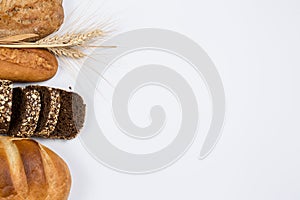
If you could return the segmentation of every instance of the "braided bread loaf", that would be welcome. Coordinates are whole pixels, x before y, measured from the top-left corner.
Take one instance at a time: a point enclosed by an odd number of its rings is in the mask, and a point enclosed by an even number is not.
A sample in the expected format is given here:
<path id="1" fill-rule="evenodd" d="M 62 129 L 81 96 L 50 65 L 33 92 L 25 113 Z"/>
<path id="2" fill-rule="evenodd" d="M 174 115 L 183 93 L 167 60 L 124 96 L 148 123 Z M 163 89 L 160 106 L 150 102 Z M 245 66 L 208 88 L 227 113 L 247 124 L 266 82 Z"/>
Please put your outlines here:
<path id="1" fill-rule="evenodd" d="M 71 183 L 71 178 L 69 170 L 65 162 L 56 154 L 44 146 L 32 140 L 6 137 L 0 136 L 0 200 L 66 200 L 69 194 Z"/>

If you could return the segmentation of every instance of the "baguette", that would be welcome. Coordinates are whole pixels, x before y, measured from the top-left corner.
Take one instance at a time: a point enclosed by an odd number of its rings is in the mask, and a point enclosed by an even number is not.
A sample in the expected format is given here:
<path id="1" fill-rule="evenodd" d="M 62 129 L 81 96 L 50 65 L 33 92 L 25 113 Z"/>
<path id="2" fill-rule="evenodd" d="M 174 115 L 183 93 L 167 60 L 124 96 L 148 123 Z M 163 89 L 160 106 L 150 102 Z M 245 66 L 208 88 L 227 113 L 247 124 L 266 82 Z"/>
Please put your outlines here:
<path id="1" fill-rule="evenodd" d="M 39 82 L 47 80 L 51 78 L 56 74 L 58 67 L 58 62 L 56 58 L 53 54 L 46 50 L 42 49 L 20 49 L 0 48 L 0 79 L 4 79 L 19 82 Z"/>
<path id="2" fill-rule="evenodd" d="M 5 137 L 0 137 L 0 200 L 67 200 L 70 191 L 71 183 L 71 176 L 67 165 L 61 158 L 48 148 L 32 140 L 26 139 L 21 139 Z"/>

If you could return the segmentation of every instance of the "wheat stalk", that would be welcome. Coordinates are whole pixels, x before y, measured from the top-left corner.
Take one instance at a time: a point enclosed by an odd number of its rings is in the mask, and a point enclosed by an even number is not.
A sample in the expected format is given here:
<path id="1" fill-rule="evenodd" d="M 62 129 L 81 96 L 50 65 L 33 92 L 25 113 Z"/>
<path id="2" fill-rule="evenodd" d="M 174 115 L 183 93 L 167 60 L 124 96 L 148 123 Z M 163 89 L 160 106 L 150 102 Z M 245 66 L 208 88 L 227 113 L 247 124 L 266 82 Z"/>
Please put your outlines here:
<path id="1" fill-rule="evenodd" d="M 17 35 L 4 37 L 0 39 L 0 43 L 4 44 L 8 43 L 12 43 L 19 42 L 24 40 L 29 39 L 36 37 L 38 37 L 38 35 L 36 34 L 19 34 L 21 35 Z"/>
<path id="2" fill-rule="evenodd" d="M 63 56 L 77 59 L 86 56 L 80 49 L 80 47 L 88 47 L 90 46 L 84 46 L 88 43 L 92 43 L 96 39 L 104 35 L 103 31 L 97 29 L 89 32 L 79 33 L 69 33 L 62 35 L 57 35 L 49 37 L 44 38 L 35 42 L 23 42 L 23 40 L 36 36 L 33 34 L 12 36 L 8 38 L 0 38 L 0 47 L 13 48 L 43 48 L 47 49 L 53 53 L 58 56 Z M 104 46 L 96 46 L 99 47 L 106 47 Z M 90 47 L 95 47 L 91 45 Z"/>

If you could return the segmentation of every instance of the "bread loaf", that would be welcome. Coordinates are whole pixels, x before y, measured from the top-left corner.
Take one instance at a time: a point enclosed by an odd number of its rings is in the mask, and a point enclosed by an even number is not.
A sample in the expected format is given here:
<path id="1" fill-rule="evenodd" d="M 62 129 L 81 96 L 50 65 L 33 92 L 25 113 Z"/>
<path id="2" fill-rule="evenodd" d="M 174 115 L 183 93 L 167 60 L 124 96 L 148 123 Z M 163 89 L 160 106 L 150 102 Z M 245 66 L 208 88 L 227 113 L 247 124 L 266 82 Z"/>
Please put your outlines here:
<path id="1" fill-rule="evenodd" d="M 0 137 L 0 200 L 67 200 L 70 191 L 71 183 L 71 176 L 67 165 L 61 158 L 48 148 L 32 140 L 26 139 L 21 139 L 5 137 Z"/>
<path id="2" fill-rule="evenodd" d="M 85 105 L 81 96 L 73 92 L 69 92 L 59 89 L 41 86 L 35 86 L 31 85 L 26 87 L 25 90 L 34 90 L 39 91 L 39 95 L 41 96 L 41 111 L 39 115 L 38 125 L 33 136 L 35 137 L 39 137 L 57 139 L 71 139 L 75 138 L 80 131 L 83 126 L 85 117 Z M 30 135 L 23 133 L 20 137 L 30 137 Z M 19 136 L 9 131 L 9 134 L 13 136 Z"/>
<path id="3" fill-rule="evenodd" d="M 56 125 L 55 130 L 51 133 L 49 137 L 51 138 L 64 139 L 74 139 L 83 127 L 85 119 L 85 116 L 86 106 L 81 96 L 77 94 L 72 92 L 68 92 L 63 90 L 58 90 L 60 91 L 61 101 L 61 105 L 58 118 L 58 121 Z"/>
<path id="4" fill-rule="evenodd" d="M 0 37 L 4 37 L 8 36 L 33 33 L 39 35 L 35 40 L 43 38 L 49 35 L 59 29 L 64 19 L 64 13 L 62 5 L 62 0 L 2 0 L 0 3 Z"/>
<path id="5" fill-rule="evenodd" d="M 3 129 L 0 134 L 6 134 L 13 137 L 20 137 L 24 138 L 31 137 L 39 137 L 57 139 L 72 139 L 77 136 L 84 124 L 86 106 L 81 96 L 75 93 L 66 91 L 59 89 L 40 86 L 35 86 L 31 85 L 24 88 L 13 88 L 12 92 L 12 100 L 10 100 L 12 107 L 4 107 L 5 110 L 11 109 L 5 116 L 10 118 L 9 129 Z M 1 90 L 0 95 L 1 97 Z"/>
<path id="6" fill-rule="evenodd" d="M 38 82 L 47 80 L 51 78 L 56 74 L 58 67 L 58 63 L 56 58 L 53 54 L 46 50 L 40 49 L 20 49 L 0 48 L 0 79 L 5 79 L 13 81 L 22 82 Z"/>

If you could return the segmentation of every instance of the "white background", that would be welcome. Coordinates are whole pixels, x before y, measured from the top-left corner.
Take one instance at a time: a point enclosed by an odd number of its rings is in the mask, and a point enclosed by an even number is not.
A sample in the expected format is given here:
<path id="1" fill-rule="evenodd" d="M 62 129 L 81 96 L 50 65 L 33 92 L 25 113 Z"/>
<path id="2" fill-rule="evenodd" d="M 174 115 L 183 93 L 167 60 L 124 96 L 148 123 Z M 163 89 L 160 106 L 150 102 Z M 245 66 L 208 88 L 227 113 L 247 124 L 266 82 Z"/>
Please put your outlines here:
<path id="1" fill-rule="evenodd" d="M 141 28 L 158 28 L 169 29 L 184 34 L 202 46 L 211 58 L 218 69 L 224 84 L 227 101 L 226 122 L 222 137 L 212 154 L 204 160 L 197 160 L 204 136 L 199 136 L 185 156 L 172 166 L 162 171 L 147 175 L 133 175 L 123 174 L 112 170 L 100 164 L 91 157 L 82 146 L 79 138 L 67 142 L 55 141 L 40 141 L 54 150 L 65 159 L 71 170 L 73 181 L 70 200 L 118 200 L 122 199 L 139 200 L 168 199 L 179 200 L 183 199 L 196 200 L 202 199 L 209 200 L 300 200 L 300 129 L 299 124 L 300 114 L 300 0 L 212 0 L 208 1 L 198 0 L 111 0 L 103 1 L 95 0 L 87 2 L 81 1 L 64 0 L 65 12 L 69 21 L 68 14 L 78 5 L 89 4 L 92 10 L 99 8 L 101 15 L 109 17 L 115 21 L 116 33 Z M 43 84 L 67 88 L 74 85 L 74 78 L 70 74 L 68 68 L 61 64 L 57 77 Z M 86 10 L 86 15 L 91 14 Z"/>

